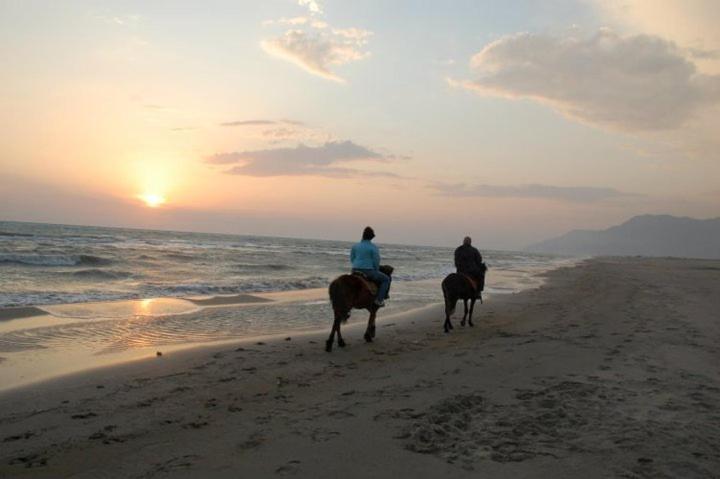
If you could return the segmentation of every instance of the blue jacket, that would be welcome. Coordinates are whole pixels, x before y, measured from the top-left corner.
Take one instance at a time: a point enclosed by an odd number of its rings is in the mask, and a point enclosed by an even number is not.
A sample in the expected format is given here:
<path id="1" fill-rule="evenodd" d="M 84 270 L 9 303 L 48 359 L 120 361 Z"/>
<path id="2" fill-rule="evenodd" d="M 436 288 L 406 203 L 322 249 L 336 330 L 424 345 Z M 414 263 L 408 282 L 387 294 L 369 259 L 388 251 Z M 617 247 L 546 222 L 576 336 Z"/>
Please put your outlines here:
<path id="1" fill-rule="evenodd" d="M 380 263 L 380 256 L 378 248 L 369 240 L 362 240 L 362 241 L 354 245 L 351 250 L 350 258 L 352 265 L 352 269 L 365 269 L 378 270 Z"/>

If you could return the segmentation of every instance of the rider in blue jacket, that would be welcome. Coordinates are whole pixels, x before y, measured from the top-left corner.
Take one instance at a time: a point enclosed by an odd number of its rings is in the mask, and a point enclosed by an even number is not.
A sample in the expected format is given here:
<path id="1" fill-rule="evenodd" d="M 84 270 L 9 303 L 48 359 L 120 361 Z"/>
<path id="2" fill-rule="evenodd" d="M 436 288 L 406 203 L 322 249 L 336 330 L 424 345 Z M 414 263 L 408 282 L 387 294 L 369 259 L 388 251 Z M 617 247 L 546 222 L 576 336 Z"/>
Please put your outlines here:
<path id="1" fill-rule="evenodd" d="M 380 262 L 380 255 L 377 246 L 371 242 L 375 235 L 373 229 L 369 226 L 364 229 L 361 241 L 352 247 L 350 257 L 353 272 L 358 272 L 362 273 L 371 281 L 378 283 L 378 292 L 375 300 L 375 304 L 380 307 L 384 306 L 384 299 L 386 299 L 390 286 L 391 278 L 379 270 Z"/>

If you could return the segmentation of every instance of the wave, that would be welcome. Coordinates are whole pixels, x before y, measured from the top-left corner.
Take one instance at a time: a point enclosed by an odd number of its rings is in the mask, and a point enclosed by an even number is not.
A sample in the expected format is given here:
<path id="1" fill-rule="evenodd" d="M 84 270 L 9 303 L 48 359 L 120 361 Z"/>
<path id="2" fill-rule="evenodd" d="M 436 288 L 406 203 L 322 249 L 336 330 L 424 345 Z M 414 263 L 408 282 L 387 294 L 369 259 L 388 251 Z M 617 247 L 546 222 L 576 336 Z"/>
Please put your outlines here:
<path id="1" fill-rule="evenodd" d="M 181 253 L 166 253 L 164 256 L 171 259 L 181 261 L 192 261 L 199 257 L 193 255 Z"/>
<path id="2" fill-rule="evenodd" d="M 33 234 L 25 233 L 18 233 L 14 232 L 0 231 L 0 236 L 17 237 L 34 237 L 34 235 Z"/>
<path id="3" fill-rule="evenodd" d="M 111 259 L 90 255 L 68 255 L 46 254 L 0 254 L 0 264 L 16 264 L 34 266 L 82 266 L 80 265 L 94 266 L 107 265 L 112 263 Z"/>
<path id="4" fill-rule="evenodd" d="M 313 277 L 243 281 L 233 284 L 215 284 L 202 282 L 171 285 L 152 285 L 143 292 L 143 296 L 178 296 L 249 293 L 254 292 L 270 292 L 309 289 L 321 287 L 326 287 L 329 283 L 329 278 L 325 277 L 313 276 Z"/>
<path id="5" fill-rule="evenodd" d="M 71 274 L 76 277 L 84 278 L 89 279 L 125 279 L 133 277 L 133 273 L 124 271 L 110 271 L 92 268 L 72 272 Z"/>
<path id="6" fill-rule="evenodd" d="M 35 306 L 58 304 L 65 304 L 120 300 L 131 299 L 138 299 L 142 297 L 135 293 L 101 292 L 97 291 L 77 292 L 46 292 L 32 291 L 34 292 L 12 293 L 0 293 L 0 307 Z"/>
<path id="7" fill-rule="evenodd" d="M 260 264 L 242 263 L 238 263 L 233 266 L 235 270 L 245 272 L 252 272 L 275 271 L 283 271 L 295 269 L 293 266 L 286 264 L 279 263 L 271 264 Z"/>

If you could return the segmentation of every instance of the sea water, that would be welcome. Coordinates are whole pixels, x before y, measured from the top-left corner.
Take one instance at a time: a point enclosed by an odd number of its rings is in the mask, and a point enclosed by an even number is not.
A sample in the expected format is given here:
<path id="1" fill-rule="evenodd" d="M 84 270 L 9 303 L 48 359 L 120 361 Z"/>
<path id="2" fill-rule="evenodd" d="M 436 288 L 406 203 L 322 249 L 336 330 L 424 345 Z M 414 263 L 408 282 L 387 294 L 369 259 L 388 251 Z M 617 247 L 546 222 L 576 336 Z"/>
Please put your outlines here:
<path id="1" fill-rule="evenodd" d="M 36 306 L 51 314 L 41 320 L 32 317 L 0 322 L 0 379 L 12 382 L 6 370 L 12 366 L 24 371 L 23 382 L 38 376 L 26 364 L 30 358 L 39 364 L 60 358 L 91 357 L 93 365 L 111 363 L 114 356 L 172 346 L 206 343 L 244 337 L 328 327 L 333 317 L 325 289 L 333 278 L 349 270 L 350 242 L 238 235 L 196 233 L 7 222 L 0 222 L 0 307 Z M 442 302 L 441 279 L 453 270 L 453 248 L 387 244 L 379 243 L 383 262 L 395 268 L 390 298 L 380 317 Z M 572 263 L 567 258 L 518 252 L 481 250 L 489 267 L 485 294 L 511 293 L 540 285 L 542 272 Z M 271 302 L 202 308 L 184 298 L 230 295 L 242 293 L 270 293 Z"/>

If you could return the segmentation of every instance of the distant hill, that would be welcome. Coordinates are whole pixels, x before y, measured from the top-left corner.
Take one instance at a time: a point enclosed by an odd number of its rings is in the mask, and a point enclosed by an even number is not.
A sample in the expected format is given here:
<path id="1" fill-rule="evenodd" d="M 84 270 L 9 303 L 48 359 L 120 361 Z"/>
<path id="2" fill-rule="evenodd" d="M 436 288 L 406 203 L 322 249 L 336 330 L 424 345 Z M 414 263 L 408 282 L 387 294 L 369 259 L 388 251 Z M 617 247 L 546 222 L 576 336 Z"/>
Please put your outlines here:
<path id="1" fill-rule="evenodd" d="M 537 243 L 527 248 L 527 251 L 569 255 L 619 255 L 664 256 L 706 258 L 720 258 L 720 218 L 701 220 L 685 217 L 678 217 L 667 215 L 644 215 L 634 217 L 623 224 L 599 231 L 591 230 L 575 230 L 559 237 Z"/>

